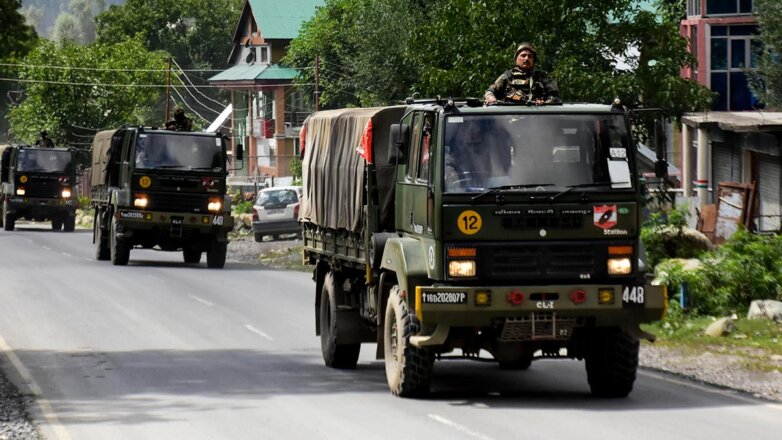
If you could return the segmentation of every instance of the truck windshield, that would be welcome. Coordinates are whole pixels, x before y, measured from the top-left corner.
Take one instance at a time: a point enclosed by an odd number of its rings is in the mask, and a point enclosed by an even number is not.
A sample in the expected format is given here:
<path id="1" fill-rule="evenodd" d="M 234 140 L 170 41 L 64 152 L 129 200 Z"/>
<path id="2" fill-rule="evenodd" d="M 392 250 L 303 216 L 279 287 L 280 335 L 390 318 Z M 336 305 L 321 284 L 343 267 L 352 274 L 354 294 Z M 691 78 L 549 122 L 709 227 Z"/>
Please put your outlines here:
<path id="1" fill-rule="evenodd" d="M 488 189 L 510 185 L 514 190 L 560 192 L 566 187 L 582 185 L 584 191 L 604 191 L 608 188 L 632 188 L 631 141 L 623 115 L 609 114 L 540 114 L 536 115 L 453 115 L 446 119 L 444 135 L 444 192 L 482 192 Z M 603 182 L 607 185 L 592 185 Z"/>
<path id="2" fill-rule="evenodd" d="M 21 149 L 18 156 L 17 167 L 17 172 L 66 172 L 71 164 L 71 152 L 62 150 L 32 149 Z"/>
<path id="3" fill-rule="evenodd" d="M 160 133 L 141 133 L 137 138 L 135 148 L 135 168 L 140 169 L 174 169 L 219 171 L 223 169 L 221 141 L 219 138 L 202 136 Z"/>

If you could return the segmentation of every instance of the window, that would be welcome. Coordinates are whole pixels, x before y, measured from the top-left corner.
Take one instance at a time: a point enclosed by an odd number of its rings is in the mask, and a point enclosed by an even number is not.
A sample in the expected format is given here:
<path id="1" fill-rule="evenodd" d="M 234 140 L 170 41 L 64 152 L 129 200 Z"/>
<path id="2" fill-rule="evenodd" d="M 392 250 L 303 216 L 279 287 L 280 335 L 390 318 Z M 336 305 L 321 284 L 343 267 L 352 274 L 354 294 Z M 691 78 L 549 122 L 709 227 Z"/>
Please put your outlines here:
<path id="1" fill-rule="evenodd" d="M 415 113 L 412 120 L 412 129 L 411 142 L 409 143 L 408 152 L 409 157 L 406 176 L 408 180 L 412 180 L 415 175 L 416 177 L 416 169 L 418 164 L 419 154 L 420 153 L 419 146 L 421 142 L 422 127 L 421 120 L 421 113 Z"/>
<path id="2" fill-rule="evenodd" d="M 701 1 L 703 0 L 687 0 L 687 16 L 700 16 L 701 14 Z"/>
<path id="3" fill-rule="evenodd" d="M 270 63 L 269 48 L 269 46 L 265 45 L 263 46 L 259 46 L 257 49 L 258 53 L 257 54 L 257 58 L 258 62 L 262 64 L 266 64 Z"/>
<path id="4" fill-rule="evenodd" d="M 756 53 L 759 48 L 759 41 L 754 38 L 758 33 L 758 27 L 751 25 L 736 25 L 732 26 L 712 26 L 710 30 L 711 35 L 710 46 L 710 88 L 719 95 L 713 106 L 713 110 L 720 111 L 752 110 L 757 103 L 757 99 L 750 90 L 747 83 L 747 71 L 756 68 Z"/>
<path id="5" fill-rule="evenodd" d="M 706 5 L 706 9 L 707 15 L 746 14 L 751 14 L 753 11 L 753 4 L 752 0 L 707 0 Z"/>
<path id="6" fill-rule="evenodd" d="M 417 178 L 418 182 L 428 183 L 430 180 L 430 166 L 431 148 L 433 136 L 434 115 L 428 112 L 424 117 L 420 146 L 419 163 Z"/>

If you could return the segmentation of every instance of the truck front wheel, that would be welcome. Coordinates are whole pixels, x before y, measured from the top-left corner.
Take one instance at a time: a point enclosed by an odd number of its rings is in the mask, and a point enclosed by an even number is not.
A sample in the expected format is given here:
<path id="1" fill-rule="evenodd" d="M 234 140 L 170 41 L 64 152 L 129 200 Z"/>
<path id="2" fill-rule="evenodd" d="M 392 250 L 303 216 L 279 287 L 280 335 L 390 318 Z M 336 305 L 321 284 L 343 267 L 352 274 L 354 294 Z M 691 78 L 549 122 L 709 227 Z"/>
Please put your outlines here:
<path id="1" fill-rule="evenodd" d="M 70 215 L 66 215 L 64 219 L 63 220 L 63 230 L 66 232 L 73 232 L 75 229 L 75 224 L 76 220 L 75 216 Z"/>
<path id="2" fill-rule="evenodd" d="M 434 354 L 430 349 L 414 347 L 410 342 L 410 337 L 419 332 L 420 324 L 415 314 L 411 312 L 400 292 L 399 285 L 394 285 L 390 292 L 386 309 L 384 325 L 384 352 L 387 381 L 392 394 L 402 397 L 414 396 L 428 393 L 434 362 Z"/>
<path id="3" fill-rule="evenodd" d="M 597 397 L 616 398 L 627 397 L 632 390 L 636 376 L 639 359 L 639 342 L 620 329 L 616 328 L 601 329 L 595 329 L 589 337 L 585 360 L 587 375 L 592 394 Z"/>
<path id="4" fill-rule="evenodd" d="M 13 231 L 15 227 L 15 219 L 14 215 L 6 211 L 4 215 L 4 230 L 9 231 Z"/>
<path id="5" fill-rule="evenodd" d="M 223 268 L 225 264 L 227 252 L 227 241 L 220 242 L 213 238 L 207 251 L 207 268 Z"/>
<path id="6" fill-rule="evenodd" d="M 109 242 L 110 240 L 110 254 L 112 265 L 127 265 L 129 261 L 130 248 L 123 238 L 118 237 L 117 226 L 117 218 L 112 218 Z"/>
<path id="7" fill-rule="evenodd" d="M 325 277 L 321 293 L 319 313 L 320 331 L 322 355 L 326 366 L 339 369 L 355 369 L 360 351 L 360 343 L 340 344 L 338 330 L 337 295 L 341 293 L 341 286 L 336 282 L 334 272 L 328 272 Z"/>

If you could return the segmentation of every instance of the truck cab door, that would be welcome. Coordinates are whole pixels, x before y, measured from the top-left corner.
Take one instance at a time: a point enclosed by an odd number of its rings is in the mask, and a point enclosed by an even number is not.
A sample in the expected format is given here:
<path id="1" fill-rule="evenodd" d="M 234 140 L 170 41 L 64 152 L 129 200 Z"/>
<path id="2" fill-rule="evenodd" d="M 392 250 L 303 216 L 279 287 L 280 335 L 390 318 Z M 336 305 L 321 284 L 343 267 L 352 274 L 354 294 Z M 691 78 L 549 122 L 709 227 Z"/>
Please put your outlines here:
<path id="1" fill-rule="evenodd" d="M 413 113 L 411 127 L 411 135 L 405 170 L 402 180 L 401 191 L 397 191 L 397 205 L 404 216 L 402 225 L 403 230 L 415 235 L 433 235 L 433 214 L 429 206 L 433 201 L 434 196 L 431 183 L 432 173 L 431 160 L 433 139 L 434 113 L 421 111 Z"/>

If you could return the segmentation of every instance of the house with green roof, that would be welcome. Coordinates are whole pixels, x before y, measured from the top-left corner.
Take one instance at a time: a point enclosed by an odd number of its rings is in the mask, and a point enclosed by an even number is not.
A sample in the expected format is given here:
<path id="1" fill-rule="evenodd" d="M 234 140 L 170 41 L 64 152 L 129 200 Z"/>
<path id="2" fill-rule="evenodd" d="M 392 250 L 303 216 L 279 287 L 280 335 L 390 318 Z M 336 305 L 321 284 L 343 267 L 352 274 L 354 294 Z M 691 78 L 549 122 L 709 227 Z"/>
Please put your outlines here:
<path id="1" fill-rule="evenodd" d="M 241 144 L 245 146 L 245 166 L 237 173 L 246 175 L 248 179 L 289 176 L 290 161 L 299 154 L 298 134 L 303 121 L 312 110 L 292 84 L 299 71 L 278 64 L 286 53 L 291 40 L 297 36 L 300 26 L 315 14 L 316 8 L 324 4 L 324 0 L 245 0 L 241 14 L 233 35 L 233 48 L 228 58 L 229 67 L 208 79 L 211 84 L 231 91 L 230 127 L 235 146 Z"/>

